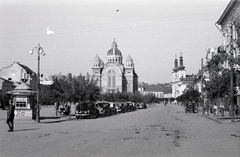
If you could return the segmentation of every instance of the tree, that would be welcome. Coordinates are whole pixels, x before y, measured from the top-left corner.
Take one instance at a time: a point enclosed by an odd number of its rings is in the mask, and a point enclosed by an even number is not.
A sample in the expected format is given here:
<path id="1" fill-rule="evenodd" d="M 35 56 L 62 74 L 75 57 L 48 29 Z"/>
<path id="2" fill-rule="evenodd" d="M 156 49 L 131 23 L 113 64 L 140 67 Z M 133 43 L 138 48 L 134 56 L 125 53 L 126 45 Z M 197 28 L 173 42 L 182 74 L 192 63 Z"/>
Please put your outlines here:
<path id="1" fill-rule="evenodd" d="M 99 97 L 99 87 L 97 87 L 97 83 L 94 79 L 94 77 L 88 74 L 85 76 L 81 74 L 77 76 L 72 76 L 71 72 L 70 74 L 64 75 L 60 74 L 52 76 L 52 78 L 54 82 L 51 86 L 45 86 L 41 88 L 42 96 L 43 101 L 49 99 L 53 102 L 56 101 L 67 101 L 71 102 L 82 101 L 88 101 L 86 100 L 96 101 Z"/>

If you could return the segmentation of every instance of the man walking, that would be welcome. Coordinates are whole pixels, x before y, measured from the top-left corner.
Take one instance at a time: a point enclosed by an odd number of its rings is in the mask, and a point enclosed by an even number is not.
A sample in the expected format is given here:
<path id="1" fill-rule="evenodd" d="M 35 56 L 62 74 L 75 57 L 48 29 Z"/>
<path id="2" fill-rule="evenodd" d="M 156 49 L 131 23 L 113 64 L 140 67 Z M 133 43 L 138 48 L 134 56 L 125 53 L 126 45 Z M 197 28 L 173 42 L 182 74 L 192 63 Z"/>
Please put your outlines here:
<path id="1" fill-rule="evenodd" d="M 15 107 L 13 102 L 11 101 L 13 100 L 8 101 L 10 102 L 9 111 L 8 109 L 6 123 L 8 124 L 9 128 L 8 132 L 12 132 L 14 128 L 14 118 L 15 114 L 14 116 Z"/>

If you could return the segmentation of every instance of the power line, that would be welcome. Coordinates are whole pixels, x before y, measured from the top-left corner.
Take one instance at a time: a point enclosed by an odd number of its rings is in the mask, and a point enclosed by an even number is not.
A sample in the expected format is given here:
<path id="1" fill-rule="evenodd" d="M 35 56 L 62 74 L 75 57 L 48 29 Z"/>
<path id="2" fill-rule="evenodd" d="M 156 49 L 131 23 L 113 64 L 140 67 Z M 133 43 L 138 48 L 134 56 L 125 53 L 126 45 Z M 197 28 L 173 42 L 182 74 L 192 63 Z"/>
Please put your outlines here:
<path id="1" fill-rule="evenodd" d="M 93 24 L 83 25 L 77 26 L 61 27 L 56 27 L 51 29 L 58 30 L 59 30 L 71 28 L 79 28 L 88 27 L 99 26 L 110 25 L 122 23 L 125 24 L 123 23 L 135 22 L 139 22 L 155 20 L 159 20 L 171 18 L 182 17 L 186 17 L 199 15 L 204 14 L 209 14 L 220 13 L 218 12 L 204 12 L 206 13 L 191 14 L 179 15 L 173 16 L 169 16 L 154 18 L 143 19 L 135 20 L 122 21 L 116 22 L 101 23 Z M 20 32 L 1 33 L 0 32 L 0 36 L 7 35 L 25 34 L 28 33 L 33 33 L 37 32 L 35 33 L 46 31 L 41 29 L 42 30 L 35 30 Z M 30 36 L 25 36 L 27 37 L 44 36 L 42 35 L 32 35 Z M 8 38 L 0 38 L 1 39 L 10 39 Z"/>
<path id="2" fill-rule="evenodd" d="M 106 28 L 98 29 L 100 28 L 88 30 L 81 30 L 66 32 L 55 32 L 57 33 L 53 35 L 55 36 L 56 35 L 62 35 L 72 33 L 77 33 L 75 32 L 82 33 L 91 32 L 100 31 L 104 31 L 118 29 L 133 29 L 133 26 L 123 26 L 119 27 Z M 204 19 L 202 20 L 191 20 L 187 21 L 173 22 L 168 22 L 156 24 L 139 24 L 138 23 L 137 28 L 142 27 L 146 27 L 153 26 L 175 24 L 184 23 L 195 22 L 199 22 L 213 20 L 215 19 Z M 0 37 L 0 39 L 11 39 L 15 38 L 13 39 L 19 38 L 17 39 L 22 38 L 30 38 L 37 37 L 46 36 L 45 32 L 44 35 L 31 35 L 15 37 Z"/>

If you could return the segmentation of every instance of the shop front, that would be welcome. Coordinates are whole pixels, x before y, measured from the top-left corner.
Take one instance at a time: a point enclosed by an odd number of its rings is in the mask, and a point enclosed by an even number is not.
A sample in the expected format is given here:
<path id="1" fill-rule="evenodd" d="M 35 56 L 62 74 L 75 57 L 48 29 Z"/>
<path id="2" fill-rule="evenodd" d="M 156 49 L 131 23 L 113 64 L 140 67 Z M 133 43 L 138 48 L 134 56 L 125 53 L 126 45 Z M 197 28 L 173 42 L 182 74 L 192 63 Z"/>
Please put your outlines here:
<path id="1" fill-rule="evenodd" d="M 15 103 L 15 118 L 18 119 L 35 119 L 36 115 L 35 116 L 36 107 L 35 109 L 36 104 L 34 100 L 34 96 L 36 93 L 35 91 L 31 91 L 33 90 L 25 83 L 23 82 L 13 90 L 8 92 L 7 93 L 11 95 L 11 100 L 12 98 L 14 105 Z"/>

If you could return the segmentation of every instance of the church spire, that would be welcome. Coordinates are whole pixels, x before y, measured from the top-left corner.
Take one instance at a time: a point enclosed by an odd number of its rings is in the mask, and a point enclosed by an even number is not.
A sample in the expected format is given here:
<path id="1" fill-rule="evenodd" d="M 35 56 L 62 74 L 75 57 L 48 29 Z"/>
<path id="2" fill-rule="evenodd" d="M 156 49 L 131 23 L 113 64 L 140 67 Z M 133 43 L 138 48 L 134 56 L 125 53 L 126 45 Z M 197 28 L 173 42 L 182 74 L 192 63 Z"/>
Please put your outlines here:
<path id="1" fill-rule="evenodd" d="M 117 44 L 115 40 L 115 38 L 113 39 L 112 48 L 115 49 L 117 48 Z"/>
<path id="2" fill-rule="evenodd" d="M 173 71 L 176 72 L 178 71 L 178 63 L 177 56 L 175 56 L 174 66 Z"/>
<path id="3" fill-rule="evenodd" d="M 178 68 L 180 70 L 184 70 L 185 68 L 185 66 L 183 66 L 183 62 L 182 51 L 180 54 L 180 60 L 179 58 L 180 64 Z"/>

